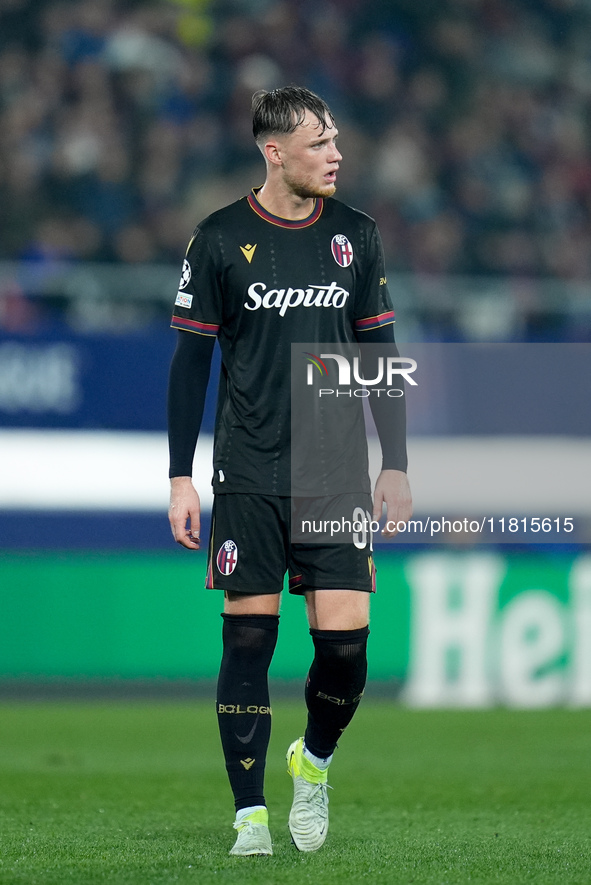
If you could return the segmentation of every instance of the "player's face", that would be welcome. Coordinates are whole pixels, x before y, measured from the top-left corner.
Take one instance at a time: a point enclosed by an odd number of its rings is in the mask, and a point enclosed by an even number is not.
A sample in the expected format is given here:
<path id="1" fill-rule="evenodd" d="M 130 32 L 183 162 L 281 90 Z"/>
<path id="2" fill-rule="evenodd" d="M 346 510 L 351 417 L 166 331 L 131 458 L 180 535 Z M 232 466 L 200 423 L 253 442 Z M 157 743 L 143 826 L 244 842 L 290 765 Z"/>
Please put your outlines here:
<path id="1" fill-rule="evenodd" d="M 307 110 L 304 119 L 294 132 L 282 138 L 281 155 L 284 182 L 292 193 L 304 199 L 331 196 L 336 191 L 336 174 L 342 157 L 336 145 L 338 130 L 330 125 L 323 129 L 322 125 L 314 114 Z"/>

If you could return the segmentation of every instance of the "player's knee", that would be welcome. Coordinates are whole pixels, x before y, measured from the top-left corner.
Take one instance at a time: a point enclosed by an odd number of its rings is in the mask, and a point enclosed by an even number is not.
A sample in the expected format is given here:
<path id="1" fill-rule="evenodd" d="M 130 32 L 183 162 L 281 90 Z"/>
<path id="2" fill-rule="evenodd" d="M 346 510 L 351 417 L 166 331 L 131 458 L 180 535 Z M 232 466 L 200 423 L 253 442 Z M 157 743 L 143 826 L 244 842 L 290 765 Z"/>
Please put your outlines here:
<path id="1" fill-rule="evenodd" d="M 221 615 L 224 621 L 222 633 L 225 660 L 231 659 L 235 667 L 245 666 L 251 661 L 255 661 L 262 657 L 269 661 L 274 651 L 277 639 L 279 619 L 278 615 L 233 615 L 225 613 Z"/>
<path id="2" fill-rule="evenodd" d="M 367 641 L 370 629 L 366 626 L 355 630 L 310 630 L 315 649 L 315 666 L 324 673 L 329 681 L 336 681 L 350 684 L 354 693 L 359 687 L 363 688 L 367 674 Z"/>

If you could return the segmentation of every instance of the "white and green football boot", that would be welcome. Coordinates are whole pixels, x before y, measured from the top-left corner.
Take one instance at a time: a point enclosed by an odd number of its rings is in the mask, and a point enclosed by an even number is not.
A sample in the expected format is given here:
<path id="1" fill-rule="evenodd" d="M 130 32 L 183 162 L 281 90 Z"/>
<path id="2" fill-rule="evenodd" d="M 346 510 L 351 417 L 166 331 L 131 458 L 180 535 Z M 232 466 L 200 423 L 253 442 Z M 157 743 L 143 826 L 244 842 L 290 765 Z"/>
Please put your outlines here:
<path id="1" fill-rule="evenodd" d="M 294 845 L 301 851 L 316 851 L 324 844 L 328 831 L 328 790 L 327 777 L 328 769 L 320 770 L 308 759 L 303 754 L 304 741 L 302 736 L 290 745 L 287 754 L 288 772 L 292 777 L 294 788 L 294 796 L 289 818 L 289 827 Z"/>
<path id="2" fill-rule="evenodd" d="M 266 808 L 255 811 L 241 820 L 236 820 L 233 826 L 239 832 L 236 841 L 229 854 L 236 856 L 273 855 L 271 838 L 268 826 L 268 812 Z"/>

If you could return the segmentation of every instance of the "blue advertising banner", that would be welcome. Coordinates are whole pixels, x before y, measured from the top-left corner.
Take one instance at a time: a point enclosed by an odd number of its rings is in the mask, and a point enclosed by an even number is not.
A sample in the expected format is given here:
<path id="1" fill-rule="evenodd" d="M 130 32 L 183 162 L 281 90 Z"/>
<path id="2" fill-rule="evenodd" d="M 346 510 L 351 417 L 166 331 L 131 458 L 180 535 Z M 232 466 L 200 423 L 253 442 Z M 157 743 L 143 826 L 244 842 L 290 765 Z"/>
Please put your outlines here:
<path id="1" fill-rule="evenodd" d="M 164 324 L 137 332 L 81 334 L 64 327 L 41 334 L 14 335 L 0 334 L 0 427 L 150 431 L 164 431 L 166 426 L 166 393 L 168 370 L 177 335 Z M 567 434 L 577 436 L 591 435 L 591 411 L 586 407 L 591 398 L 591 344 L 450 344 L 430 343 L 400 345 L 401 356 L 415 360 L 417 386 L 407 389 L 408 430 L 411 435 Z M 212 433 L 220 356 L 216 347 L 202 431 Z M 300 347 L 294 344 L 296 358 L 301 360 Z"/>
<path id="2" fill-rule="evenodd" d="M 0 427 L 161 431 L 166 428 L 166 393 L 168 369 L 176 341 L 176 333 L 165 327 L 161 329 L 121 334 L 77 334 L 66 329 L 40 335 L 0 335 Z M 208 403 L 203 428 L 207 431 L 213 427 L 213 404 Z"/>

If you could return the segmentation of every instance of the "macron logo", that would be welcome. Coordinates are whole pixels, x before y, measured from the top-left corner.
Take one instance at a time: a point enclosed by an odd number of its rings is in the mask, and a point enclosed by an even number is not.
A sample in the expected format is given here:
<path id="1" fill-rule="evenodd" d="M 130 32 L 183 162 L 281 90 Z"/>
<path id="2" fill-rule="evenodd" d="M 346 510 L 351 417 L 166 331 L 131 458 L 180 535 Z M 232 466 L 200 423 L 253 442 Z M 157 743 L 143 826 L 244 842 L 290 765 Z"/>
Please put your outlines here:
<path id="1" fill-rule="evenodd" d="M 240 246 L 241 251 L 247 260 L 249 264 L 251 263 L 257 246 L 257 244 L 252 245 L 248 244 L 245 246 Z"/>
<path id="2" fill-rule="evenodd" d="M 349 296 L 349 292 L 338 286 L 336 282 L 321 286 L 311 285 L 304 289 L 296 288 L 267 289 L 267 285 L 259 281 L 250 285 L 248 289 L 248 296 L 251 302 L 245 302 L 244 306 L 247 310 L 254 311 L 262 308 L 267 309 L 276 308 L 281 316 L 285 316 L 288 309 L 301 306 L 306 308 L 313 307 L 324 307 L 343 308 Z"/>

